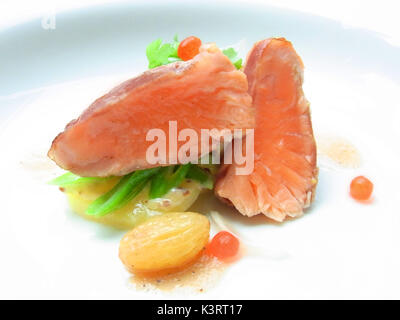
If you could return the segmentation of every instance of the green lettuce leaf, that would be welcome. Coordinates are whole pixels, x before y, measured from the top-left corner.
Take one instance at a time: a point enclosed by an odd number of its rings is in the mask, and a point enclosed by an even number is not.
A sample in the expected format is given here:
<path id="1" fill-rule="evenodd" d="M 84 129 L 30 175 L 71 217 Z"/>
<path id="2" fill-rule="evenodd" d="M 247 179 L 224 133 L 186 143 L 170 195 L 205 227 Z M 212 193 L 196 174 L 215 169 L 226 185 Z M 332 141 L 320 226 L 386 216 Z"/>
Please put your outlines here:
<path id="1" fill-rule="evenodd" d="M 222 51 L 231 61 L 237 69 L 240 69 L 242 66 L 242 59 L 240 58 L 238 58 L 238 54 L 236 50 L 232 48 L 229 48 Z"/>
<path id="2" fill-rule="evenodd" d="M 176 35 L 171 43 L 162 43 L 162 39 L 157 39 L 152 42 L 147 46 L 146 51 L 146 55 L 149 62 L 148 68 L 150 69 L 177 61 L 182 60 L 178 56 L 177 51 L 179 44 L 177 35 Z"/>

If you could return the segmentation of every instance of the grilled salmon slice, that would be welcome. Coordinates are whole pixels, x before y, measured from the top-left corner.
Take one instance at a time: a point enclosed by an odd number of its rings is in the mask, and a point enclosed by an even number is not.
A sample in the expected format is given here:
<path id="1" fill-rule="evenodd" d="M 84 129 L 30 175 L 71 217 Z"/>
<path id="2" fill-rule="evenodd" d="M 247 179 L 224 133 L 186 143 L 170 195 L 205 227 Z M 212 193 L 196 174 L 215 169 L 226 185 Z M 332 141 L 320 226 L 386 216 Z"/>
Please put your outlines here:
<path id="1" fill-rule="evenodd" d="M 121 84 L 97 100 L 76 119 L 69 123 L 64 131 L 55 138 L 48 154 L 59 166 L 81 176 L 100 176 L 123 175 L 138 169 L 144 169 L 157 166 L 146 159 L 146 151 L 155 141 L 146 141 L 146 135 L 150 129 L 161 129 L 166 135 L 166 159 L 175 159 L 177 151 L 184 143 L 189 143 L 188 150 L 195 142 L 200 154 L 192 153 L 194 160 L 201 156 L 201 142 L 177 141 L 177 148 L 169 148 L 169 121 L 176 121 L 178 131 L 187 128 L 194 129 L 200 138 L 200 129 L 210 129 L 227 130 L 253 128 L 255 121 L 254 110 L 248 90 L 247 79 L 243 72 L 237 70 L 226 56 L 213 44 L 207 44 L 202 46 L 198 55 L 191 60 L 177 62 L 150 70 L 137 77 Z"/>
<path id="2" fill-rule="evenodd" d="M 248 80 L 249 92 L 253 99 L 253 105 L 256 110 L 256 125 L 254 135 L 254 171 L 248 175 L 236 175 L 237 164 L 227 165 L 222 166 L 216 185 L 215 191 L 217 196 L 234 205 L 243 215 L 252 216 L 261 213 L 277 221 L 283 221 L 287 216 L 294 217 L 302 215 L 304 208 L 308 207 L 312 201 L 317 182 L 318 170 L 316 166 L 316 146 L 313 134 L 309 105 L 302 90 L 303 76 L 303 64 L 290 42 L 282 38 L 261 40 L 256 43 L 248 55 L 244 70 Z"/>

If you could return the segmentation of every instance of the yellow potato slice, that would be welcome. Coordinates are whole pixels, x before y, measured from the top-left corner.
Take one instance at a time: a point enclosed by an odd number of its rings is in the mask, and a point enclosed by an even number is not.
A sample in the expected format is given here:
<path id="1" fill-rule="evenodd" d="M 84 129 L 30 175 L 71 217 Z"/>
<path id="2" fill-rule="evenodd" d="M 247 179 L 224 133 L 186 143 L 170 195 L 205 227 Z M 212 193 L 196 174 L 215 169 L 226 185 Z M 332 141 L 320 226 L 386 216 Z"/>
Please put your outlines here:
<path id="1" fill-rule="evenodd" d="M 202 214 L 191 212 L 171 212 L 161 215 L 152 217 L 136 227 L 125 235 L 120 242 L 119 253 L 119 257 L 128 270 L 135 273 L 158 273 L 170 270 L 180 269 L 196 259 L 207 244 L 209 238 L 210 224 L 207 218 Z"/>
<path id="2" fill-rule="evenodd" d="M 164 212 L 181 211 L 187 210 L 196 200 L 202 189 L 200 183 L 192 180 L 185 180 L 180 186 L 169 191 L 166 195 L 159 199 L 148 200 L 149 185 L 136 197 L 125 206 L 109 214 L 100 217 L 84 214 L 90 203 L 100 196 L 113 188 L 120 179 L 119 177 L 114 177 L 103 181 L 75 186 L 72 188 L 66 188 L 65 190 L 71 209 L 76 213 L 86 219 L 111 226 L 123 230 L 131 229 L 136 225 L 144 221 L 150 216 L 157 215 Z"/>

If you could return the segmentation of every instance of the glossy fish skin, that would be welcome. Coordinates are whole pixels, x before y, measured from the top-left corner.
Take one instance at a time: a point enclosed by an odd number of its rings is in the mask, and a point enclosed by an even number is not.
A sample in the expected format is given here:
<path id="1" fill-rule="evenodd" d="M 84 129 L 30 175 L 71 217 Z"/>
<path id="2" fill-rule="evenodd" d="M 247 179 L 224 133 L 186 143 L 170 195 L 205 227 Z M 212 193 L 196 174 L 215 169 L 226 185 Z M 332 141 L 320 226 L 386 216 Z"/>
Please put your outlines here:
<path id="1" fill-rule="evenodd" d="M 274 38 L 260 41 L 256 43 L 248 55 L 244 71 L 247 76 L 249 85 L 249 92 L 253 99 L 253 105 L 256 110 L 256 121 L 254 146 L 255 156 L 254 171 L 249 175 L 236 175 L 235 171 L 238 165 L 224 165 L 219 173 L 215 190 L 216 195 L 225 201 L 234 205 L 238 211 L 247 216 L 252 216 L 262 213 L 268 217 L 281 222 L 287 218 L 300 216 L 313 200 L 318 176 L 318 169 L 316 165 L 316 146 L 313 134 L 309 105 L 302 90 L 303 78 L 303 64 L 290 42 L 282 38 Z"/>
<path id="2" fill-rule="evenodd" d="M 159 164 L 150 164 L 146 159 L 146 150 L 154 141 L 146 141 L 146 134 L 151 129 L 160 129 L 165 132 L 167 144 L 167 159 L 176 157 L 175 150 L 170 155 L 168 146 L 169 134 L 169 121 L 176 121 L 178 130 L 189 128 L 194 129 L 200 138 L 200 129 L 244 129 L 254 127 L 254 110 L 251 105 L 251 98 L 247 91 L 248 89 L 246 76 L 234 67 L 230 61 L 213 43 L 201 46 L 200 52 L 194 59 L 185 62 L 181 61 L 153 69 L 121 84 L 102 97 L 98 99 L 82 113 L 80 117 L 67 125 L 64 131 L 55 138 L 48 154 L 59 166 L 81 176 L 117 176 L 126 174 L 135 170 L 159 166 Z M 178 141 L 177 150 L 186 141 Z M 201 154 L 192 157 L 197 159 Z M 198 147 L 200 151 L 200 141 Z"/>

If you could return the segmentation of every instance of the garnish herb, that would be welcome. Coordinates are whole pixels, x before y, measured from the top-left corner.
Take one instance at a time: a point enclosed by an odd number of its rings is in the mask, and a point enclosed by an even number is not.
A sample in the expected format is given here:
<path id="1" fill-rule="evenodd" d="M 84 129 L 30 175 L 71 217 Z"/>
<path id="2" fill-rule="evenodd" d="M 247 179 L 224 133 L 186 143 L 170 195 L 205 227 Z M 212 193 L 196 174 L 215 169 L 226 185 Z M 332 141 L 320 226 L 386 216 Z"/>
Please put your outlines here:
<path id="1" fill-rule="evenodd" d="M 162 39 L 157 39 L 152 42 L 147 46 L 146 51 L 146 55 L 149 63 L 147 68 L 151 69 L 159 66 L 164 65 L 181 60 L 178 55 L 178 48 L 180 43 L 176 34 L 173 40 L 171 43 L 163 43 Z M 238 70 L 242 67 L 242 59 L 238 57 L 237 51 L 233 48 L 228 48 L 222 51 L 231 61 Z"/>
<path id="2" fill-rule="evenodd" d="M 222 51 L 231 61 L 237 69 L 240 69 L 242 66 L 242 59 L 237 57 L 238 55 L 238 54 L 235 49 L 231 48 L 229 48 Z"/>
<path id="3" fill-rule="evenodd" d="M 162 39 L 157 39 L 152 42 L 147 46 L 146 51 L 146 55 L 149 62 L 148 68 L 150 69 L 177 61 L 182 60 L 178 57 L 177 50 L 179 45 L 178 36 L 176 35 L 171 43 L 166 43 L 162 44 Z"/>

